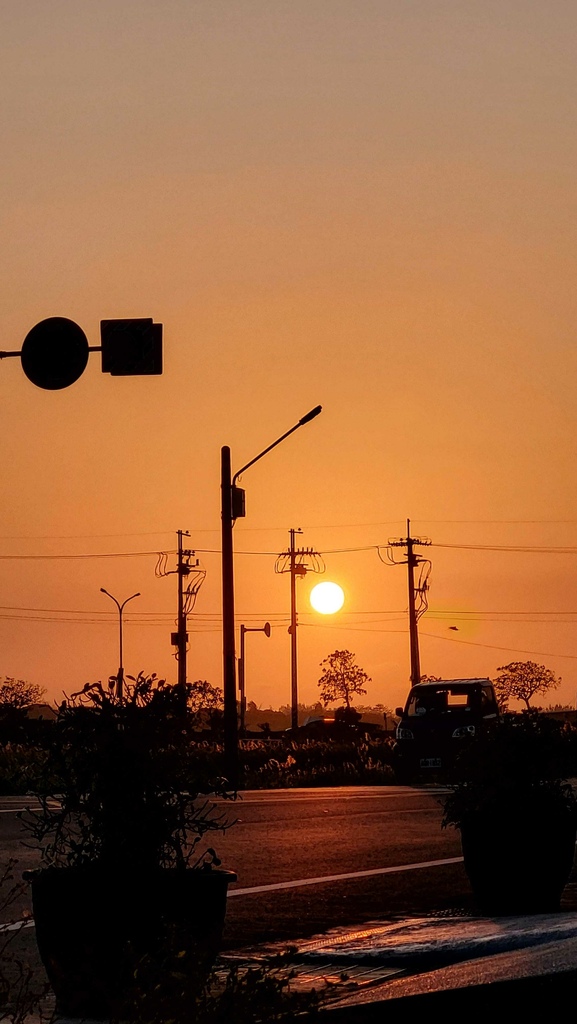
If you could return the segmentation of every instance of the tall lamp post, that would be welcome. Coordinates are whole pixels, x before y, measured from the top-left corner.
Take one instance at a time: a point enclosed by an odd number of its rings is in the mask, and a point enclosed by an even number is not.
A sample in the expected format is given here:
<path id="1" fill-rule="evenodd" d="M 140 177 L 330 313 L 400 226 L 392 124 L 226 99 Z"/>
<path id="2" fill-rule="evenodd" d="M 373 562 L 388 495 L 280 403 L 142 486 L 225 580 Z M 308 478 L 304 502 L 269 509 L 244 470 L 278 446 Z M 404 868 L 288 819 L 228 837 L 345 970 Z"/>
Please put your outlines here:
<path id="1" fill-rule="evenodd" d="M 253 465 L 300 427 L 309 422 L 323 410 L 320 404 L 304 416 L 291 428 L 246 464 L 231 479 L 231 455 L 229 446 L 221 447 L 221 517 L 222 539 L 222 592 L 223 626 L 224 738 L 225 771 L 230 784 L 235 787 L 238 782 L 238 739 L 235 640 L 233 540 L 233 526 L 236 519 L 245 516 L 245 491 L 235 484 L 241 474 Z"/>
<path id="2" fill-rule="evenodd" d="M 239 684 L 240 710 L 240 728 L 241 736 L 245 734 L 246 699 L 245 680 L 245 634 L 248 632 L 264 632 L 268 639 L 271 634 L 271 627 L 269 621 L 262 627 L 248 627 L 242 624 L 240 626 L 240 654 L 238 662 Z"/>
<path id="3" fill-rule="evenodd" d="M 123 696 L 123 624 L 122 615 L 125 605 L 131 600 L 139 596 L 141 596 L 139 592 L 132 595 L 126 599 L 121 603 L 111 594 L 106 589 L 101 587 L 100 591 L 111 598 L 117 606 L 119 614 L 119 666 L 117 678 L 117 688 L 116 695 L 121 700 Z"/>

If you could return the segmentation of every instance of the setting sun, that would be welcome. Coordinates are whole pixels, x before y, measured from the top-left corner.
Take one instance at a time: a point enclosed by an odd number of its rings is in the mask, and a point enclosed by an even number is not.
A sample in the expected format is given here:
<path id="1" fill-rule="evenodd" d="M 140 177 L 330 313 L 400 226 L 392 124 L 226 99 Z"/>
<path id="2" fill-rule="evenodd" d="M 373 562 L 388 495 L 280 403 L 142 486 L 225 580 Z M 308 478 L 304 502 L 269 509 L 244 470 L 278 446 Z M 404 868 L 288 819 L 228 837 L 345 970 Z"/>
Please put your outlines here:
<path id="1" fill-rule="evenodd" d="M 313 608 L 318 612 L 322 614 L 332 614 L 340 610 L 344 602 L 344 593 L 342 589 L 338 584 L 328 581 L 317 584 L 312 590 L 310 596 L 310 602 Z"/>

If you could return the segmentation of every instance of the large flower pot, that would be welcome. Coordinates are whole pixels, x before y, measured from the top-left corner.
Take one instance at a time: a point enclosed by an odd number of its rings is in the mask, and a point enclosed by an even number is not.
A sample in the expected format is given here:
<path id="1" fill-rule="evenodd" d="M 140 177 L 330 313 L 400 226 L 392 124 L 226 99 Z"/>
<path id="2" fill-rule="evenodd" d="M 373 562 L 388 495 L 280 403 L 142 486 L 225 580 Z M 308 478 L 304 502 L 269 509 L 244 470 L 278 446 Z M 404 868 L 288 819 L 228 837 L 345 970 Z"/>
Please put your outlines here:
<path id="1" fill-rule="evenodd" d="M 572 809 L 561 800 L 534 790 L 518 794 L 516 800 L 493 798 L 474 812 L 465 816 L 460 825 L 464 864 L 478 908 L 483 913 L 495 915 L 555 912 L 559 910 L 562 893 L 572 871 L 575 856 L 576 824 Z"/>
<path id="2" fill-rule="evenodd" d="M 194 951 L 199 980 L 206 977 L 218 953 L 225 919 L 228 884 L 237 880 L 234 872 L 221 869 L 159 869 L 145 875 L 117 874 L 94 867 L 80 868 L 48 868 L 30 873 L 33 909 L 39 953 L 55 995 L 57 1013 L 66 1016 L 105 1019 L 117 1011 L 131 994 L 136 969 L 141 963 L 160 964 L 170 943 L 178 942 L 180 948 Z"/>

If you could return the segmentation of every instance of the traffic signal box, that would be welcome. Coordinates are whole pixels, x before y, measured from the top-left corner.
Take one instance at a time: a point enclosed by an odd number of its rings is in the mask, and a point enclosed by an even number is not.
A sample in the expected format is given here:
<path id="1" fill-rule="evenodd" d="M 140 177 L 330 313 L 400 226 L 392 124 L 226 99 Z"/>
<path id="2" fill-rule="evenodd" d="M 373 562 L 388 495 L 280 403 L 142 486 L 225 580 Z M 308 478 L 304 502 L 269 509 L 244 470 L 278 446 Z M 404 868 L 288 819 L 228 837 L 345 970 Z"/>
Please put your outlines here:
<path id="1" fill-rule="evenodd" d="M 163 367 L 162 342 L 162 324 L 153 323 L 152 318 L 138 318 L 136 319 L 116 319 L 102 320 L 100 324 L 102 363 L 102 372 L 117 376 L 124 375 L 162 375 Z"/>

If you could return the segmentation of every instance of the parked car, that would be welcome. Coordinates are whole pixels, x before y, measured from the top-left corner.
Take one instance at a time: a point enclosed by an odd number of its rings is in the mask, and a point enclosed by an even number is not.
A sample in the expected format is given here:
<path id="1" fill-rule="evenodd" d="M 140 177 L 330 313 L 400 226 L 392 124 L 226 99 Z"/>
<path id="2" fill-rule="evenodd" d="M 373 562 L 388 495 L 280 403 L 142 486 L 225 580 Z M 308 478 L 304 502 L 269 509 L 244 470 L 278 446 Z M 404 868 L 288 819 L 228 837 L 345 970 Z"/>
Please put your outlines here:
<path id="1" fill-rule="evenodd" d="M 419 683 L 411 688 L 405 706 L 395 709 L 399 717 L 393 754 L 393 766 L 397 783 L 402 784 L 421 780 L 449 781 L 456 759 L 463 748 L 472 738 L 491 728 L 500 716 L 493 686 L 489 678 L 468 678 Z"/>

